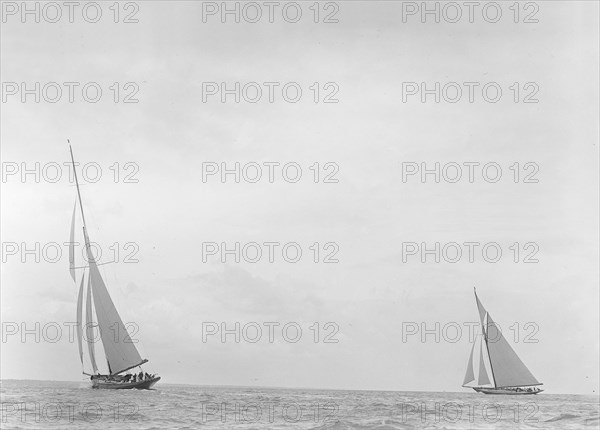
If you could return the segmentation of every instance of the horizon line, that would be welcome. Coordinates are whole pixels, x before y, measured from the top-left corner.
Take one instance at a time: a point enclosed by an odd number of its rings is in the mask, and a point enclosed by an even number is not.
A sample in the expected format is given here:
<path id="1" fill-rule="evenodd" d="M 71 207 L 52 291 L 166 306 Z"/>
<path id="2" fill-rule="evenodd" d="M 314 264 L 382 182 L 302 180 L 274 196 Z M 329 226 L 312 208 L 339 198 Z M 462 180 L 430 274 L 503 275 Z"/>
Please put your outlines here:
<path id="1" fill-rule="evenodd" d="M 162 382 L 161 385 L 172 386 L 208 387 L 215 388 L 249 388 L 272 389 L 303 390 L 326 391 L 349 391 L 374 392 L 421 393 L 445 393 L 468 394 L 477 394 L 469 391 L 446 391 L 410 390 L 388 389 L 360 389 L 338 388 L 293 387 L 277 386 L 245 385 L 230 385 L 226 384 L 222 385 L 204 384 L 178 383 L 172 383 Z M 0 383 L 4 381 L 20 381 L 43 382 L 68 382 L 72 383 L 87 382 L 88 378 L 76 381 L 77 380 L 51 380 L 29 379 L 0 378 Z M 574 395 L 593 396 L 600 397 L 600 393 L 569 393 L 549 392 L 546 389 L 546 394 L 555 395 Z"/>

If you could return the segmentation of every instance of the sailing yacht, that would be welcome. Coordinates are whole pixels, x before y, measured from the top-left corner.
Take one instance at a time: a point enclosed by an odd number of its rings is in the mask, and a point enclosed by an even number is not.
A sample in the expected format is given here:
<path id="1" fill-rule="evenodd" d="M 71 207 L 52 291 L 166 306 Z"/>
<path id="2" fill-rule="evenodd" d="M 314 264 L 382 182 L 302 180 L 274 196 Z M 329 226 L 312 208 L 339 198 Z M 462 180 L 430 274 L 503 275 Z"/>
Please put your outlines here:
<path id="1" fill-rule="evenodd" d="M 79 354 L 84 374 L 90 377 L 93 388 L 106 389 L 148 389 L 161 379 L 158 375 L 149 375 L 142 370 L 141 366 L 149 360 L 142 359 L 125 326 L 110 296 L 98 267 L 101 263 L 96 261 L 91 248 L 82 203 L 80 189 L 72 149 L 70 145 L 70 151 L 77 191 L 77 199 L 74 207 L 71 228 L 69 252 L 70 272 L 72 279 L 76 282 L 75 269 L 83 269 L 79 290 L 77 304 L 77 331 Z M 78 201 L 81 211 L 81 215 L 87 260 L 87 266 L 75 268 L 74 247 L 75 218 Z M 108 373 L 103 374 L 99 371 L 95 339 L 96 335 L 95 326 L 98 329 L 108 369 Z M 91 373 L 85 371 L 83 348 L 84 341 L 87 345 L 87 355 Z M 139 375 L 122 374 L 134 368 L 139 368 Z M 85 324 L 83 324 L 83 307 L 84 289 L 86 298 L 85 309 Z M 87 286 L 85 280 L 86 276 L 85 269 L 88 269 L 87 278 Z"/>
<path id="2" fill-rule="evenodd" d="M 478 372 L 475 371 L 474 353 L 477 342 L 473 343 L 464 380 L 462 387 L 471 388 L 477 392 L 488 394 L 515 395 L 524 395 L 537 394 L 544 391 L 536 386 L 541 385 L 513 350 L 481 303 L 475 290 L 475 297 L 482 327 L 482 335 L 479 344 Z M 467 385 L 473 383 L 477 385 Z"/>

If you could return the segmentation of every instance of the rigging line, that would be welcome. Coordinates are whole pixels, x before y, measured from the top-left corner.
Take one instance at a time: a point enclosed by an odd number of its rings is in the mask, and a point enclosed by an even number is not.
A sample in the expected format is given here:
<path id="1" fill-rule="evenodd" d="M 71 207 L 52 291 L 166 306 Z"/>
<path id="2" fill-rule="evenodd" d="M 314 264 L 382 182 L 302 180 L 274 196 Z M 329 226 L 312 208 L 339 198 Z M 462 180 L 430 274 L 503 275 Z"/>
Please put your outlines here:
<path id="1" fill-rule="evenodd" d="M 80 206 L 84 228 L 86 227 L 85 219 L 80 191 L 79 186 L 77 174 L 75 165 L 74 158 L 71 145 L 70 146 L 70 142 L 68 139 L 70 153 L 71 157 L 74 174 L 77 190 Z"/>
<path id="2" fill-rule="evenodd" d="M 102 265 L 116 263 L 116 261 L 112 260 L 114 261 L 110 261 L 101 263 L 96 263 L 96 266 L 100 266 Z M 89 266 L 85 266 L 71 267 L 74 269 L 83 269 L 91 267 L 88 265 Z"/>

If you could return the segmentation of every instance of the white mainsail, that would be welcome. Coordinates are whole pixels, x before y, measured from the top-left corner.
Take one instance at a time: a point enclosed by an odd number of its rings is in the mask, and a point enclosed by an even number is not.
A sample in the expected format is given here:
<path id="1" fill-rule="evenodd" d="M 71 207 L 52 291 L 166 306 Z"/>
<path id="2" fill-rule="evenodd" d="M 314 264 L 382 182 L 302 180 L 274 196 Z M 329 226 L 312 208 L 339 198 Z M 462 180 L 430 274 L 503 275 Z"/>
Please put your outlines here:
<path id="1" fill-rule="evenodd" d="M 116 374 L 144 363 L 135 345 L 132 341 L 122 320 L 116 309 L 108 292 L 95 262 L 90 257 L 90 276 L 98 325 L 108 364 L 110 374 Z M 88 250 L 88 257 L 92 253 Z"/>
<path id="2" fill-rule="evenodd" d="M 501 330 L 497 330 L 498 334 L 495 338 L 488 341 L 489 356 L 494 376 L 496 387 L 510 387 L 540 385 L 539 381 L 537 380 L 513 350 L 500 331 Z M 490 326 L 495 325 L 491 317 L 488 312 L 488 332 Z"/>
<path id="3" fill-rule="evenodd" d="M 479 386 L 492 384 L 496 388 L 522 387 L 524 386 L 541 385 L 521 360 L 503 336 L 501 332 L 479 300 L 475 292 L 476 301 L 481 322 L 482 328 L 482 340 L 480 346 L 479 369 L 478 378 L 477 382 Z M 475 344 L 473 344 L 463 386 L 474 381 L 474 368 L 473 357 Z M 484 343 L 488 358 L 492 381 L 489 379 L 485 364 L 484 349 Z"/>

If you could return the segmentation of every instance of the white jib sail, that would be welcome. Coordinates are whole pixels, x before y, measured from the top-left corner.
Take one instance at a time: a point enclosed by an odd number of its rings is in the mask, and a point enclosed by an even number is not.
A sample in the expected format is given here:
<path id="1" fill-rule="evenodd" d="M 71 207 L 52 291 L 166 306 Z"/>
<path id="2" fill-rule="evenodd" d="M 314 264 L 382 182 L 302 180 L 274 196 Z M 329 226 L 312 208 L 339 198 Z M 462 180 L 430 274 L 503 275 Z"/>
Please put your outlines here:
<path id="1" fill-rule="evenodd" d="M 96 363 L 94 345 L 95 340 L 94 325 L 92 314 L 92 295 L 91 280 L 91 276 L 88 275 L 87 295 L 86 302 L 86 341 L 88 345 L 88 350 L 93 371 L 93 373 L 97 373 L 98 368 Z"/>
<path id="2" fill-rule="evenodd" d="M 474 341 L 469 358 L 466 372 L 465 377 L 463 382 L 463 386 L 474 381 L 475 380 L 473 368 L 473 356 L 475 344 L 475 342 Z"/>
<path id="3" fill-rule="evenodd" d="M 85 272 L 82 277 L 78 294 L 77 307 L 77 334 L 79 351 L 80 359 L 83 366 L 83 359 L 82 336 L 83 336 L 82 329 L 82 312 L 83 292 Z"/>
<path id="4" fill-rule="evenodd" d="M 482 340 L 480 344 L 479 370 L 478 379 L 478 386 L 485 385 L 491 384 L 485 367 L 483 349 L 483 345 L 484 341 Z"/>

